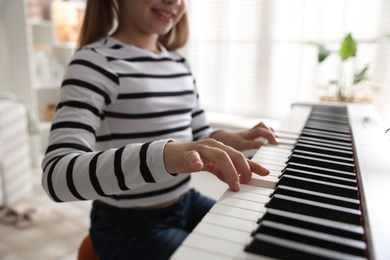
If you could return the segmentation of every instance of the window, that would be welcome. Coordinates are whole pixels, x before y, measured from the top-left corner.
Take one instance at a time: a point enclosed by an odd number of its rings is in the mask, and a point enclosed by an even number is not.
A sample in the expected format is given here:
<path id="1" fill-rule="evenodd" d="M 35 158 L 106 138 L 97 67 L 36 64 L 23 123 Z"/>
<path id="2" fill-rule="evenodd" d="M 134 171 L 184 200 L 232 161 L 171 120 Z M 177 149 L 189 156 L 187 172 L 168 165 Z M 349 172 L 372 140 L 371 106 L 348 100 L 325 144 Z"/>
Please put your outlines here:
<path id="1" fill-rule="evenodd" d="M 283 118 L 290 110 L 290 104 L 299 101 L 318 101 L 319 85 L 328 80 L 331 73 L 330 64 L 328 69 L 320 68 L 325 64 L 317 64 L 315 48 L 304 43 L 308 41 L 315 41 L 327 44 L 336 44 L 350 31 L 359 43 L 357 62 L 361 64 L 370 63 L 369 76 L 380 88 L 374 100 L 379 111 L 384 112 L 390 108 L 386 102 L 390 97 L 390 76 L 387 72 L 390 68 L 390 38 L 378 40 L 381 36 L 390 35 L 390 0 L 240 0 L 191 0 L 189 7 L 191 35 L 186 51 L 186 55 L 196 76 L 204 107 L 209 111 L 267 118 Z M 390 123 L 390 117 L 382 113 L 383 117 Z"/>

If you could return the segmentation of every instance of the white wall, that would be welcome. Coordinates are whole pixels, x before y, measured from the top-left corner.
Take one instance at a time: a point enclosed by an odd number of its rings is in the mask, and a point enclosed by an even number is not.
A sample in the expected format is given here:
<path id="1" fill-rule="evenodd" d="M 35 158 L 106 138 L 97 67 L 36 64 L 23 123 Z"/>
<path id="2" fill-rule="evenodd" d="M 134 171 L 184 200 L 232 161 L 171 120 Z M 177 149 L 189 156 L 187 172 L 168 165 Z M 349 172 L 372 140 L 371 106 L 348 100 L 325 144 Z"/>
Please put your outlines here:
<path id="1" fill-rule="evenodd" d="M 31 92 L 32 74 L 30 71 L 31 46 L 29 40 L 30 31 L 28 29 L 25 12 L 26 10 L 26 4 L 25 0 L 0 0 L 0 52 L 1 56 L 0 67 L 0 89 L 9 91 L 25 100 L 29 106 L 35 108 L 36 104 L 36 99 L 32 90 Z"/>
<path id="2" fill-rule="evenodd" d="M 8 87 L 8 79 L 6 71 L 7 69 L 6 65 L 6 61 L 8 60 L 6 49 L 7 49 L 5 35 L 5 21 L 4 4 L 4 0 L 0 0 L 0 58 L 1 56 L 0 63 L 0 91 L 6 90 Z"/>

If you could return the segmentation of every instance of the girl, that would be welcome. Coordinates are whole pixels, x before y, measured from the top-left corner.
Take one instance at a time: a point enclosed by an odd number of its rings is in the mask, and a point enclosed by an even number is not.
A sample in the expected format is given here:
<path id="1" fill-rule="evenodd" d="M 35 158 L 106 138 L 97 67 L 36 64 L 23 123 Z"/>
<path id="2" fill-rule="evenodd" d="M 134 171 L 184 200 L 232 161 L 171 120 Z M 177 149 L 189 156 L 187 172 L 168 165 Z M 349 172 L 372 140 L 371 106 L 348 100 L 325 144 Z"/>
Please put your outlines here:
<path id="1" fill-rule="evenodd" d="M 190 172 L 209 171 L 227 184 L 231 190 L 238 191 L 241 183 L 249 182 L 252 172 L 261 175 L 267 175 L 268 171 L 257 164 L 245 159 L 240 151 L 260 147 L 262 143 L 255 139 L 261 137 L 268 139 L 268 143 L 276 143 L 273 132 L 261 123 L 248 131 L 234 132 L 210 129 L 200 104 L 195 81 L 185 59 L 175 51 L 185 45 L 188 35 L 186 11 L 187 1 L 180 0 L 89 0 L 79 41 L 79 50 L 74 54 L 63 80 L 60 98 L 50 135 L 48 148 L 42 163 L 43 171 L 43 187 L 54 201 L 94 200 L 92 209 L 90 234 L 96 251 L 101 259 L 167 259 L 181 243 L 212 206 L 214 201 L 201 195 L 191 188 Z"/>

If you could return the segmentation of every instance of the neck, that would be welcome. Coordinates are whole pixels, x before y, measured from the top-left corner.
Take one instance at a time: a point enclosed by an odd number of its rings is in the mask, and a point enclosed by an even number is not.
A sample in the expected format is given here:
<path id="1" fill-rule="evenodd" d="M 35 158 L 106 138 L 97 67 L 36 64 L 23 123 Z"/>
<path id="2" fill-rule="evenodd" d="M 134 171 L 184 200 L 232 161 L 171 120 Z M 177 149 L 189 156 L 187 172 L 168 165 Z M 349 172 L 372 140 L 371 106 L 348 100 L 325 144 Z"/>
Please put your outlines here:
<path id="1" fill-rule="evenodd" d="M 158 36 L 157 34 L 153 35 L 142 35 L 134 33 L 122 33 L 118 31 L 111 36 L 127 44 L 130 44 L 142 49 L 150 51 L 155 53 L 159 53 L 161 51 L 160 50 L 157 43 L 158 41 Z"/>

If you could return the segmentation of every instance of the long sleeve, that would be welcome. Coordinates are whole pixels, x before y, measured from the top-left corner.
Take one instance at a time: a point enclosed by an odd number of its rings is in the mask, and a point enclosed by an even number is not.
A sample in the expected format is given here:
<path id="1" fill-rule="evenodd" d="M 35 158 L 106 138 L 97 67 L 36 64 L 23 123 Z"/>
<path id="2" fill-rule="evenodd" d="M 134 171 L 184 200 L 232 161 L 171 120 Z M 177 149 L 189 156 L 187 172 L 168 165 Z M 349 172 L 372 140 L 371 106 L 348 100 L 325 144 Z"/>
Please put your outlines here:
<path id="1" fill-rule="evenodd" d="M 113 70 L 106 57 L 98 53 L 93 49 L 84 49 L 75 54 L 67 70 L 61 87 L 60 98 L 55 118 L 51 128 L 48 147 L 42 163 L 43 172 L 42 185 L 52 199 L 56 201 L 90 200 L 108 197 L 128 191 L 134 190 L 151 183 L 164 182 L 175 177 L 166 172 L 163 161 L 163 148 L 169 138 L 164 138 L 148 142 L 135 142 L 120 146 L 112 145 L 111 149 L 97 149 L 96 140 L 101 132 L 111 132 L 110 125 L 106 119 L 105 110 L 117 101 L 120 89 L 120 79 L 117 72 Z"/>

